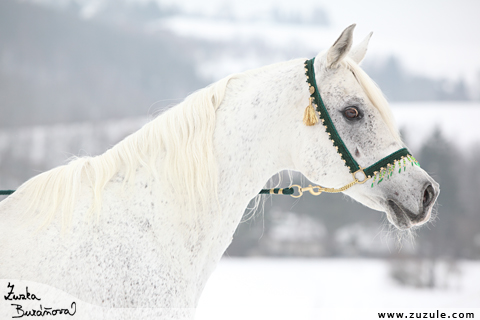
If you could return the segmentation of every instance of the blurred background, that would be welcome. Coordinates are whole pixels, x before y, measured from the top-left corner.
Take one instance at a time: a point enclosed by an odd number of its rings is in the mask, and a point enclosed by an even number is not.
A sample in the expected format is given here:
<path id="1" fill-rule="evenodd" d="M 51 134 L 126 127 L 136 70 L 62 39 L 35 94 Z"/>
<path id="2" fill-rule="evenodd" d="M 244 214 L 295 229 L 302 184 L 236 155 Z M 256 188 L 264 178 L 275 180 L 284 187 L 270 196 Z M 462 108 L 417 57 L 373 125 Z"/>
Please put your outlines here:
<path id="1" fill-rule="evenodd" d="M 363 67 L 379 85 L 389 100 L 405 141 L 424 169 L 441 184 L 435 220 L 417 231 L 413 239 L 391 229 L 383 213 L 373 211 L 341 195 L 305 196 L 299 200 L 286 197 L 268 198 L 262 212 L 255 214 L 247 211 L 222 261 L 206 287 L 198 312 L 198 319 L 222 318 L 218 306 L 238 309 L 237 318 L 255 317 L 244 312 L 250 308 L 279 306 L 297 308 L 341 307 L 346 304 L 353 307 L 480 307 L 480 128 L 480 18 L 480 3 L 474 0 L 416 1 L 295 0 L 202 0 L 0 0 L 0 189 L 14 189 L 34 175 L 64 163 L 69 156 L 100 154 L 167 108 L 179 103 L 185 96 L 229 74 L 299 57 L 310 58 L 330 46 L 348 25 L 356 22 L 355 40 L 360 41 L 371 31 L 375 31 Z M 294 174 L 294 182 L 308 184 L 303 177 Z M 287 313 L 280 313 L 275 318 L 290 317 Z M 315 317 L 315 313 L 307 313 L 303 318 Z"/>

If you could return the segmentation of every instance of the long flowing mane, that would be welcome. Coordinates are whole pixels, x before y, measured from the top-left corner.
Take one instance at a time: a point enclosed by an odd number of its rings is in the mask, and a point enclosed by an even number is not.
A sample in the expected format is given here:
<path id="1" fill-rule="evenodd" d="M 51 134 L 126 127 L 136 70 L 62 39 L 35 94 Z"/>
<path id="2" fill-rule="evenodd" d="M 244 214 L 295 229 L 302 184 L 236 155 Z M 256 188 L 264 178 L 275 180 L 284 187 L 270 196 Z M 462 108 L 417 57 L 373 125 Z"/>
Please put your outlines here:
<path id="1" fill-rule="evenodd" d="M 99 156 L 75 158 L 67 164 L 42 173 L 26 181 L 11 197 L 22 196 L 27 202 L 27 215 L 35 212 L 45 218 L 43 226 L 47 225 L 59 210 L 63 224 L 69 222 L 82 182 L 86 178 L 93 193 L 90 213 L 98 212 L 101 208 L 102 194 L 107 183 L 121 170 L 125 171 L 124 184 L 132 181 L 139 166 L 147 167 L 157 180 L 160 172 L 176 193 L 186 197 L 195 210 L 195 206 L 206 204 L 211 195 L 215 195 L 217 187 L 217 165 L 213 152 L 212 139 L 215 126 L 215 112 L 223 100 L 227 84 L 236 75 L 231 75 L 213 84 L 190 95 L 180 104 L 171 108 Z M 161 168 L 157 168 L 159 155 L 164 155 Z"/>

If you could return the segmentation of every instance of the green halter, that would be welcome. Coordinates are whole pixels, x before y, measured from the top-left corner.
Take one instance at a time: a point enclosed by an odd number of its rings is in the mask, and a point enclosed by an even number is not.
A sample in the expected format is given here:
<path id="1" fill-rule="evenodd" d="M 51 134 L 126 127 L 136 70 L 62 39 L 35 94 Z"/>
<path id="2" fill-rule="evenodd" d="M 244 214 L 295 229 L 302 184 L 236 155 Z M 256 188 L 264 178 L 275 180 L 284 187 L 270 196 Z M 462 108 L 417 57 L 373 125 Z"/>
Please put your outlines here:
<path id="1" fill-rule="evenodd" d="M 312 100 L 317 106 L 316 111 L 318 112 L 320 119 L 332 141 L 334 146 L 337 147 L 337 151 L 349 169 L 350 173 L 363 172 L 365 176 L 369 179 L 373 176 L 375 176 L 398 162 L 406 158 L 412 163 L 419 164 L 405 147 L 378 161 L 372 165 L 366 168 L 361 168 L 350 153 L 336 129 L 323 102 L 316 84 L 314 68 L 314 62 L 315 58 L 305 61 L 305 67 L 307 79 L 310 88 L 314 88 L 310 90 Z"/>
<path id="2" fill-rule="evenodd" d="M 405 147 L 394 152 L 370 166 L 366 168 L 361 167 L 352 156 L 335 127 L 323 102 L 315 80 L 314 63 L 315 58 L 305 61 L 305 72 L 310 94 L 310 103 L 317 105 L 316 110 L 321 122 L 325 129 L 338 153 L 353 176 L 353 182 L 339 189 L 316 186 L 303 187 L 297 186 L 301 197 L 304 191 L 308 191 L 315 195 L 325 192 L 335 193 L 344 191 L 354 185 L 358 183 L 362 184 L 373 177 L 372 187 L 385 179 L 389 179 L 397 168 L 399 173 L 406 170 L 407 161 L 414 165 L 419 165 L 417 161 Z M 293 194 L 293 187 L 282 189 L 264 189 L 259 193 L 264 194 Z M 363 177 L 357 177 L 358 174 L 363 174 Z"/>

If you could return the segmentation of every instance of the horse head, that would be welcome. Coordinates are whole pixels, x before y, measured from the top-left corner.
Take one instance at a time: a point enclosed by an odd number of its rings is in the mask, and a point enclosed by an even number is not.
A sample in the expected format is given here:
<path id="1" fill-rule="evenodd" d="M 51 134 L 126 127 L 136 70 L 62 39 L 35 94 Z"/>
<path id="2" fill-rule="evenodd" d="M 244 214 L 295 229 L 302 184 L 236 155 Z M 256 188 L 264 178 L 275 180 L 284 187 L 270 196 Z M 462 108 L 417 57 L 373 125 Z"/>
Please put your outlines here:
<path id="1" fill-rule="evenodd" d="M 377 86 L 358 65 L 365 56 L 371 33 L 359 44 L 352 49 L 352 35 L 355 24 L 344 30 L 336 42 L 326 51 L 319 54 L 306 65 L 307 80 L 310 84 L 310 93 L 320 119 L 299 128 L 301 135 L 295 160 L 297 168 L 309 179 L 324 186 L 338 188 L 354 180 L 361 181 L 344 192 L 352 198 L 373 209 L 386 212 L 388 220 L 399 229 L 403 230 L 426 223 L 431 216 L 432 208 L 439 193 L 439 185 L 423 170 L 419 167 L 417 162 L 405 147 L 394 124 L 393 117 L 386 100 Z M 314 93 L 317 89 L 319 94 L 316 99 Z M 359 166 L 354 169 L 352 163 Z M 324 109 L 318 108 L 321 104 Z"/>

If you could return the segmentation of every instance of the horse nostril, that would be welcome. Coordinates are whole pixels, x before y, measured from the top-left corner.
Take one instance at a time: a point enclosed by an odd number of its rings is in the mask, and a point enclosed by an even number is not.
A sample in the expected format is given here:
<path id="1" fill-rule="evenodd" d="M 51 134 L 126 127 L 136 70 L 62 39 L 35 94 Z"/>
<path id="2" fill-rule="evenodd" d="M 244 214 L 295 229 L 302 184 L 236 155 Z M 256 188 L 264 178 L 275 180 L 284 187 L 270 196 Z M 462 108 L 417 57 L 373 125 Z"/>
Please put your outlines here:
<path id="1" fill-rule="evenodd" d="M 435 193 L 433 188 L 431 184 L 429 184 L 426 188 L 423 195 L 423 204 L 424 208 L 429 206 L 434 198 Z"/>

